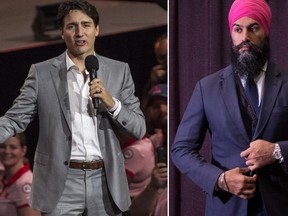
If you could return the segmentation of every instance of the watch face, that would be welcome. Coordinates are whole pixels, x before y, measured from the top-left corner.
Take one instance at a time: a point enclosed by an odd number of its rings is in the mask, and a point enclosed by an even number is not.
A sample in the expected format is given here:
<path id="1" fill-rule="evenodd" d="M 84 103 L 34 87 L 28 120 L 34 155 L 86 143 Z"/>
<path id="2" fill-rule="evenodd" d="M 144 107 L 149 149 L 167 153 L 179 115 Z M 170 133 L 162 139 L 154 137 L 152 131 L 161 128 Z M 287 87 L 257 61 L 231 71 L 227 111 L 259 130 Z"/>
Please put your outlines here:
<path id="1" fill-rule="evenodd" d="M 275 148 L 273 154 L 275 159 L 278 160 L 282 157 L 280 148 L 278 144 L 275 144 Z"/>
<path id="2" fill-rule="evenodd" d="M 281 157 L 281 155 L 279 151 L 276 151 L 275 154 L 275 159 L 279 160 Z"/>

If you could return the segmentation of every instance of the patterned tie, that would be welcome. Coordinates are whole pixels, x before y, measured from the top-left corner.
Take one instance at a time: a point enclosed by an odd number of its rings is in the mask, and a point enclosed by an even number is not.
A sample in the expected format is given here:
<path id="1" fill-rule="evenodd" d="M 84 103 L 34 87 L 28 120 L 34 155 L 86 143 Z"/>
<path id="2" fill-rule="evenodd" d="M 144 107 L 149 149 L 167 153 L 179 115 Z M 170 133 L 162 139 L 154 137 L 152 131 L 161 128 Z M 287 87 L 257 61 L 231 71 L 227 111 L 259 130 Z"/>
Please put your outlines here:
<path id="1" fill-rule="evenodd" d="M 249 79 L 249 77 L 246 81 L 245 87 L 245 91 L 250 103 L 252 106 L 257 116 L 258 116 L 259 112 L 259 106 L 258 94 L 257 87 L 253 79 Z"/>
<path id="2" fill-rule="evenodd" d="M 253 79 L 250 83 L 248 87 L 248 82 L 247 78 L 246 81 L 245 86 L 243 86 L 239 76 L 235 73 L 234 75 L 237 88 L 237 89 L 239 93 L 241 103 L 240 110 L 242 106 L 244 111 L 245 109 L 247 112 L 243 112 L 242 115 L 243 121 L 250 137 L 252 138 L 253 135 L 257 126 L 258 120 L 258 114 L 259 110 L 258 103 L 258 96 L 257 87 Z M 252 104 L 252 100 L 255 102 L 253 102 L 255 105 L 255 109 Z M 244 114 L 246 113 L 249 115 L 248 116 Z M 252 96 L 250 94 L 252 91 Z M 251 100 L 250 97 L 252 97 L 253 98 Z M 251 87 L 252 84 L 252 89 Z"/>

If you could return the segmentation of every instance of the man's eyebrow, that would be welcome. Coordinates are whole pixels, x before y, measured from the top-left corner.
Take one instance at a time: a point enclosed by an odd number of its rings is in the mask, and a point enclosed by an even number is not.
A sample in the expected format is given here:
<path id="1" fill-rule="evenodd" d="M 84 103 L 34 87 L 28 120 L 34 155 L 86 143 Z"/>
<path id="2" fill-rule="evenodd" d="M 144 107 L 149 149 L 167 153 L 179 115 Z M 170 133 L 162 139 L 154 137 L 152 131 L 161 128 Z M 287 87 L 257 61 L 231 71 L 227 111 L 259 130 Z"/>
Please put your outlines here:
<path id="1" fill-rule="evenodd" d="M 79 22 L 73 21 L 66 24 L 69 25 L 77 25 L 78 23 Z M 90 21 L 82 21 L 79 23 L 84 24 L 91 23 L 91 24 L 94 22 Z"/>
<path id="2" fill-rule="evenodd" d="M 81 23 L 92 23 L 92 21 L 87 21 L 83 20 L 85 21 L 81 21 Z"/>
<path id="3" fill-rule="evenodd" d="M 237 27 L 251 27 L 257 25 L 259 26 L 260 24 L 256 22 L 255 22 L 253 23 L 252 23 L 246 26 L 245 25 L 241 25 L 236 23 L 234 23 L 232 27 L 236 26 Z"/>

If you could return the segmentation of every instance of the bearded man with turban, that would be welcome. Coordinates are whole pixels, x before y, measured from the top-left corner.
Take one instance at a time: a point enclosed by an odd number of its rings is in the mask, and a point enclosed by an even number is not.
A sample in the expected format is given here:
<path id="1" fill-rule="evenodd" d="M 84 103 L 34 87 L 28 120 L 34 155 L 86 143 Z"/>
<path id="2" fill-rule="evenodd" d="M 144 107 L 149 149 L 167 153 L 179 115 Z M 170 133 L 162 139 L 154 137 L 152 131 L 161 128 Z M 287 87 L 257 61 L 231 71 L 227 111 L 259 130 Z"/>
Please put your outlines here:
<path id="1" fill-rule="evenodd" d="M 172 160 L 179 170 L 191 179 L 206 192 L 206 216 L 213 216 L 281 216 L 288 215 L 288 80 L 288 71 L 282 69 L 269 60 L 269 33 L 272 14 L 269 5 L 263 0 L 235 0 L 230 9 L 228 18 L 231 37 L 233 45 L 231 51 L 231 65 L 219 71 L 200 80 L 197 84 L 177 131 L 175 139 L 171 149 Z M 206 161 L 199 152 L 205 138 L 206 131 L 210 132 L 212 157 L 211 162 Z"/>

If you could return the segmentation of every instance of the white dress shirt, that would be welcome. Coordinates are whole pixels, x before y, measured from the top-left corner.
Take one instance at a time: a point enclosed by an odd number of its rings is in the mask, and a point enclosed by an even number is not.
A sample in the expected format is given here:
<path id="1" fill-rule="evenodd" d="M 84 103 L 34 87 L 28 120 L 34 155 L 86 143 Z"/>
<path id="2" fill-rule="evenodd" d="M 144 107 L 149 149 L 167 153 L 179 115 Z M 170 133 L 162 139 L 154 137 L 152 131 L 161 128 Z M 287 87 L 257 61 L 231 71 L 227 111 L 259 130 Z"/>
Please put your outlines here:
<path id="1" fill-rule="evenodd" d="M 91 161 L 102 158 L 97 131 L 98 127 L 97 122 L 97 117 L 96 117 L 91 98 L 89 96 L 89 85 L 90 80 L 88 76 L 85 82 L 83 74 L 79 70 L 79 68 L 75 65 L 66 52 L 67 78 L 68 84 L 69 100 L 71 113 L 72 133 L 72 139 L 71 160 L 87 161 Z M 87 70 L 85 74 L 88 74 Z"/>

